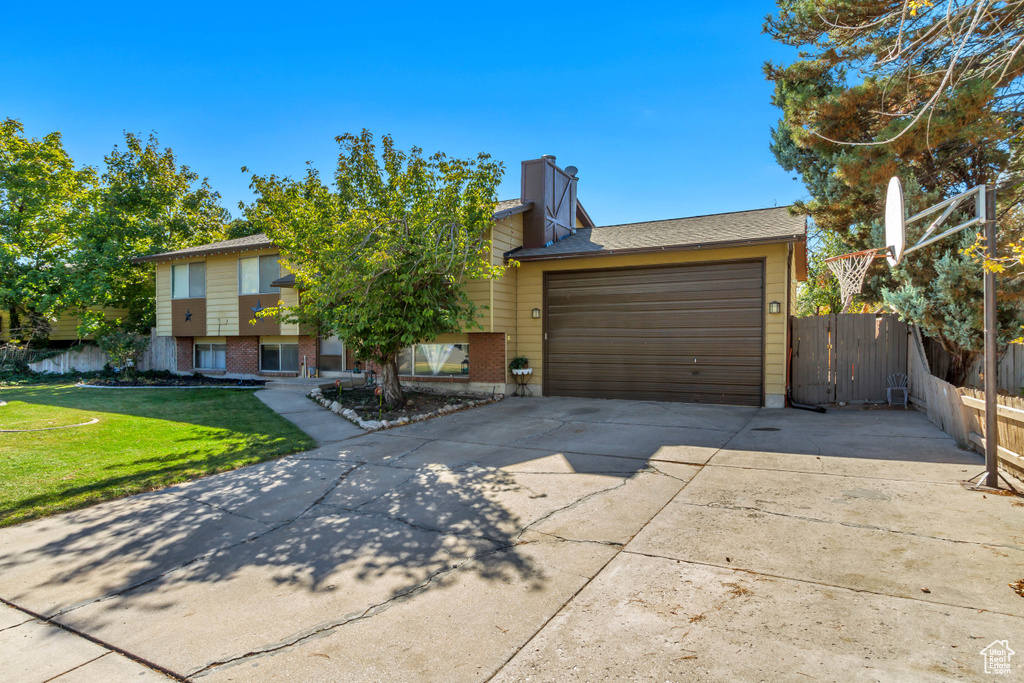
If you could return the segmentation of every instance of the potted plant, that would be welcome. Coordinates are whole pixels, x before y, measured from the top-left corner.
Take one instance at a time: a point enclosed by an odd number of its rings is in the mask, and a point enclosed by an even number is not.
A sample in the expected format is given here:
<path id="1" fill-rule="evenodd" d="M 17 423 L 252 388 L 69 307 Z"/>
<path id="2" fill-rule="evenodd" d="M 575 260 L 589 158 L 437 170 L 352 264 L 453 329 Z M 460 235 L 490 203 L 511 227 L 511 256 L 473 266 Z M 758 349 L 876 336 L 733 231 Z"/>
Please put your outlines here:
<path id="1" fill-rule="evenodd" d="M 523 356 L 516 356 L 509 364 L 509 369 L 513 375 L 523 375 L 532 374 L 532 368 L 529 368 L 529 361 L 527 357 Z"/>

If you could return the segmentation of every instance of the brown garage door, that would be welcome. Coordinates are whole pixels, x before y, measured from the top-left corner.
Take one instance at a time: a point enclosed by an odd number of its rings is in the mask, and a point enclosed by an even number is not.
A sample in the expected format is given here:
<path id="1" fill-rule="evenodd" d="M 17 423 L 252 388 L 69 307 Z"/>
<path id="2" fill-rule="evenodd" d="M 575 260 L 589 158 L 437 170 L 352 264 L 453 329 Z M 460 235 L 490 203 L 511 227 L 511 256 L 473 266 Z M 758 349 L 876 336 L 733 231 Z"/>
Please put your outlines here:
<path id="1" fill-rule="evenodd" d="M 545 391 L 546 395 L 660 400 L 761 406 L 762 402 L 763 317 L 763 261 L 739 262 L 547 273 L 545 281 Z"/>

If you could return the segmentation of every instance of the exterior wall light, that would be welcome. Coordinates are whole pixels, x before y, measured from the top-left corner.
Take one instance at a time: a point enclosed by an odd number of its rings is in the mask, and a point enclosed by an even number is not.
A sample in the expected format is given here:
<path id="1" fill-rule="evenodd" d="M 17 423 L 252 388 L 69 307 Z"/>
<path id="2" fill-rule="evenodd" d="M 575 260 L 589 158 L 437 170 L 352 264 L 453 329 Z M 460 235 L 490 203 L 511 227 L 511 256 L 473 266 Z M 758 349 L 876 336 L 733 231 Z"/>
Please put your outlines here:
<path id="1" fill-rule="evenodd" d="M 768 312 L 772 314 L 777 314 L 781 312 L 781 303 L 777 301 L 771 301 L 768 306 Z"/>
<path id="2" fill-rule="evenodd" d="M 536 319 L 541 317 L 541 312 L 539 308 L 533 308 L 532 311 L 532 317 Z"/>

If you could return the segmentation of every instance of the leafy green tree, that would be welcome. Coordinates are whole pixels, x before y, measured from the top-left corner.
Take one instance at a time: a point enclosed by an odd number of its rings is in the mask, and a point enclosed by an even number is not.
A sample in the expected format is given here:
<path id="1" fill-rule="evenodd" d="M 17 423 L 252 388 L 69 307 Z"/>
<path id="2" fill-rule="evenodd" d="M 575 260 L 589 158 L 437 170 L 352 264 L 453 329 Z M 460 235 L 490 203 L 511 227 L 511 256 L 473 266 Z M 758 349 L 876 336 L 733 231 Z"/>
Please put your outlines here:
<path id="1" fill-rule="evenodd" d="M 808 246 L 808 279 L 798 285 L 795 307 L 795 314 L 799 316 L 810 316 L 841 312 L 842 302 L 839 284 L 825 262 L 827 258 L 838 255 L 846 251 L 846 245 L 836 233 L 827 230 L 815 229 L 809 237 Z"/>
<path id="2" fill-rule="evenodd" d="M 110 357 L 110 364 L 126 378 L 131 378 L 144 351 L 148 348 L 150 341 L 148 336 L 139 335 L 129 331 L 113 330 L 100 335 L 97 340 L 98 345 Z"/>
<path id="3" fill-rule="evenodd" d="M 105 170 L 88 197 L 89 211 L 83 216 L 73 237 L 74 298 L 81 307 L 98 306 L 126 308 L 129 316 L 113 325 L 120 329 L 145 332 L 155 323 L 153 269 L 132 264 L 131 259 L 136 256 L 184 248 L 223 239 L 229 213 L 219 205 L 220 195 L 187 166 L 180 166 L 171 148 L 161 148 L 155 134 L 145 140 L 126 132 L 124 148 L 116 147 L 105 159 Z M 106 326 L 100 313 L 83 312 L 80 334 L 93 333 Z"/>
<path id="4" fill-rule="evenodd" d="M 223 239 L 228 240 L 251 236 L 260 232 L 258 228 L 244 218 L 236 218 L 226 223 Z"/>
<path id="5" fill-rule="evenodd" d="M 30 343 L 48 336 L 50 320 L 74 303 L 72 281 L 75 269 L 73 244 L 75 231 L 96 181 L 94 172 L 89 168 L 78 170 L 63 146 L 60 133 L 51 133 L 40 139 L 26 138 L 22 124 L 12 118 L 0 122 L 0 305 L 11 314 L 12 326 L 17 328 L 21 337 Z"/>
<path id="6" fill-rule="evenodd" d="M 888 177 L 899 174 L 906 189 L 908 211 L 912 213 L 980 183 L 999 181 L 1000 212 L 1005 216 L 1020 204 L 1024 191 L 1020 178 L 1021 77 L 1024 72 L 1024 56 L 1021 52 L 1022 9 L 1019 3 L 993 3 L 985 0 L 921 2 L 852 3 L 845 0 L 779 0 L 779 11 L 766 19 L 765 31 L 782 43 L 799 48 L 799 57 L 790 65 L 765 64 L 765 75 L 776 84 L 773 99 L 784 115 L 772 135 L 772 149 L 781 166 L 800 175 L 812 198 L 801 204 L 819 226 L 840 236 L 850 251 L 885 245 L 880 222 Z M 868 274 L 865 299 L 884 302 L 941 343 L 954 359 L 947 380 L 959 384 L 982 347 L 981 290 L 980 268 L 961 249 L 977 237 L 975 230 L 960 241 L 948 240 L 911 255 L 891 273 L 879 260 Z M 1008 339 L 1023 322 L 1019 306 L 1021 282 L 1006 279 L 999 314 Z M 1000 242 L 1019 242 L 1020 222 L 1003 221 Z"/>
<path id="7" fill-rule="evenodd" d="M 407 153 L 396 149 L 390 136 L 383 136 L 379 158 L 372 134 L 365 130 L 359 135 L 346 134 L 336 138 L 341 149 L 331 188 L 323 183 L 317 171 L 311 166 L 302 180 L 254 175 L 251 183 L 259 198 L 246 209 L 246 218 L 278 245 L 289 270 L 294 271 L 301 298 L 300 306 L 277 313 L 294 320 L 318 325 L 323 332 L 342 337 L 357 357 L 369 360 L 381 367 L 383 398 L 392 406 L 405 404 L 398 376 L 397 356 L 403 347 L 474 326 L 477 308 L 467 293 L 467 280 L 500 277 L 505 267 L 490 265 L 489 232 L 503 166 L 483 153 L 474 160 L 450 159 L 440 152 L 425 158 L 416 146 Z"/>

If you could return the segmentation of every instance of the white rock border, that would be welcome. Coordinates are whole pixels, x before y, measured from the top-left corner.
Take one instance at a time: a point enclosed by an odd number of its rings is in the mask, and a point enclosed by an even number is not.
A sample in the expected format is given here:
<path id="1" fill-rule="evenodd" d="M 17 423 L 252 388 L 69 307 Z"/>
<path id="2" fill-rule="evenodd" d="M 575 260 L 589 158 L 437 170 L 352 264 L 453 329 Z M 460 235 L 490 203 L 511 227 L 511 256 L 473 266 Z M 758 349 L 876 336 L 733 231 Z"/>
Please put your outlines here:
<path id="1" fill-rule="evenodd" d="M 495 403 L 504 399 L 504 394 L 496 394 L 490 397 L 485 396 L 478 399 L 466 399 L 461 397 L 464 402 L 458 405 L 446 405 L 434 411 L 401 418 L 391 421 L 363 420 L 355 410 L 343 408 L 338 401 L 332 401 L 324 397 L 321 387 L 315 387 L 306 397 L 326 409 L 348 420 L 357 426 L 369 432 L 373 432 L 400 426 L 488 404 Z M 425 392 L 421 389 L 416 389 L 422 393 L 434 393 Z M 438 395 L 445 395 L 439 391 Z"/>

